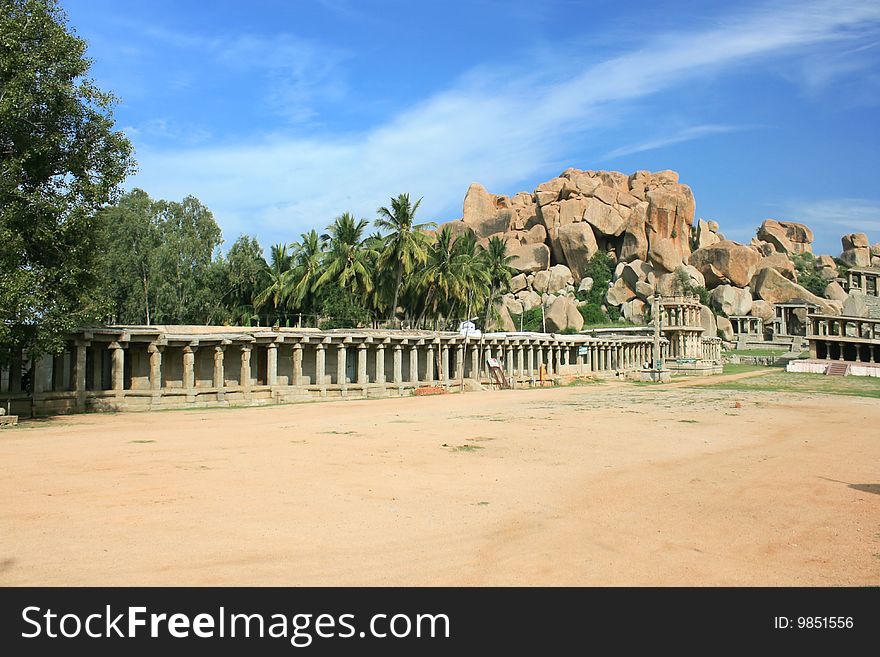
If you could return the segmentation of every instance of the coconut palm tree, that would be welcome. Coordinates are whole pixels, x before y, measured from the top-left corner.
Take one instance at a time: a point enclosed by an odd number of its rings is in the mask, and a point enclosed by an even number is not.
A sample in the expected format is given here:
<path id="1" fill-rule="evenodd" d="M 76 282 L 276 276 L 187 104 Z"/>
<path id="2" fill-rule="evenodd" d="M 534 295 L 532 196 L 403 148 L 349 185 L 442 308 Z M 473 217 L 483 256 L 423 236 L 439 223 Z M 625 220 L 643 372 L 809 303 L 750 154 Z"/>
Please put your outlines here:
<path id="1" fill-rule="evenodd" d="M 254 300 L 255 309 L 259 310 L 270 301 L 277 319 L 282 309 L 288 293 L 292 259 L 288 245 L 281 243 L 271 246 L 271 264 L 268 268 L 267 274 L 268 278 L 268 285 L 258 293 Z"/>
<path id="2" fill-rule="evenodd" d="M 368 223 L 365 219 L 356 220 L 352 214 L 346 212 L 335 220 L 323 238 L 329 246 L 323 261 L 324 270 L 312 286 L 313 291 L 324 284 L 334 284 L 346 292 L 351 300 L 364 301 L 374 288 L 372 259 L 373 255 L 364 241 L 363 235 Z"/>
<path id="3" fill-rule="evenodd" d="M 501 238 L 495 236 L 490 238 L 487 248 L 484 252 L 484 269 L 490 281 L 489 292 L 486 302 L 486 310 L 484 328 L 488 325 L 490 313 L 495 301 L 497 292 L 508 287 L 513 273 L 509 263 L 513 260 L 513 256 L 508 256 L 506 244 Z"/>
<path id="4" fill-rule="evenodd" d="M 325 243 L 314 229 L 306 233 L 301 234 L 301 241 L 291 244 L 292 262 L 292 268 L 286 292 L 293 306 L 301 311 L 311 312 L 315 310 L 314 298 L 311 293 L 314 285 L 320 273 L 325 252 Z"/>
<path id="5" fill-rule="evenodd" d="M 396 198 L 391 198 L 391 208 L 381 207 L 377 210 L 379 217 L 374 223 L 381 230 L 389 231 L 385 241 L 385 248 L 381 254 L 377 264 L 382 269 L 393 269 L 395 273 L 391 310 L 392 316 L 396 311 L 404 274 L 409 274 L 419 265 L 424 263 L 427 257 L 428 236 L 423 231 L 436 225 L 432 222 L 415 224 L 415 216 L 422 199 L 411 203 L 408 193 L 402 193 Z"/>
<path id="6" fill-rule="evenodd" d="M 427 263 L 420 276 L 420 283 L 425 301 L 425 311 L 435 321 L 441 317 L 448 317 L 450 309 L 462 294 L 466 283 L 455 263 L 454 239 L 450 230 L 447 226 L 437 234 L 436 239 L 428 250 Z"/>
<path id="7" fill-rule="evenodd" d="M 484 251 L 477 243 L 475 234 L 470 231 L 456 239 L 454 245 L 454 265 L 463 283 L 462 292 L 457 299 L 459 309 L 464 311 L 466 320 L 470 320 L 472 311 L 479 306 L 488 295 L 491 282 L 485 263 Z"/>

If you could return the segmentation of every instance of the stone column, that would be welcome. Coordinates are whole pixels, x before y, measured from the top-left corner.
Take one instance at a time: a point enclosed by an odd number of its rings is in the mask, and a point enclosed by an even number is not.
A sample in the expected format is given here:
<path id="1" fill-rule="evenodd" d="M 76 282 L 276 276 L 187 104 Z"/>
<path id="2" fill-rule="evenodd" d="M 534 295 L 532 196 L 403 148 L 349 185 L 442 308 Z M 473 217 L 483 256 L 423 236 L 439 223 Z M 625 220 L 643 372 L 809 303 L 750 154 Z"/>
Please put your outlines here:
<path id="1" fill-rule="evenodd" d="M 509 345 L 505 345 L 505 358 L 506 356 L 505 367 L 506 373 L 508 377 L 513 377 L 514 371 L 514 355 L 512 347 Z"/>
<path id="2" fill-rule="evenodd" d="M 460 382 L 464 378 L 465 358 L 465 348 L 463 344 L 460 343 L 456 345 L 456 361 L 455 376 L 456 380 Z"/>
<path id="3" fill-rule="evenodd" d="M 517 352 L 517 375 L 521 378 L 525 376 L 524 365 L 524 348 L 521 343 L 516 346 Z"/>
<path id="4" fill-rule="evenodd" d="M 224 393 L 225 384 L 224 353 L 225 347 L 221 345 L 215 345 L 214 350 L 213 388 L 217 388 L 219 400 Z"/>
<path id="5" fill-rule="evenodd" d="M 325 347 L 324 343 L 316 343 L 315 362 L 315 385 L 320 386 L 325 386 L 325 378 L 326 360 Z"/>
<path id="6" fill-rule="evenodd" d="M 535 363 L 534 359 L 535 353 L 534 346 L 530 343 L 527 348 L 527 373 L 529 377 L 534 376 L 535 370 Z"/>
<path id="7" fill-rule="evenodd" d="M 843 362 L 844 358 L 844 343 L 842 342 L 837 342 L 839 351 L 838 360 Z M 841 335 L 845 335 L 845 328 L 841 331 Z"/>
<path id="8" fill-rule="evenodd" d="M 52 366 L 51 389 L 55 391 L 64 391 L 66 388 L 64 373 L 65 367 L 65 357 L 63 352 L 60 354 L 52 356 Z"/>
<path id="9" fill-rule="evenodd" d="M 245 399 L 250 399 L 251 391 L 251 369 L 250 365 L 251 349 L 250 345 L 245 344 L 241 346 L 240 357 L 240 385 L 243 391 Z"/>
<path id="10" fill-rule="evenodd" d="M 188 390 L 195 387 L 195 375 L 194 371 L 195 353 L 196 348 L 189 346 L 183 347 L 183 388 Z"/>
<path id="11" fill-rule="evenodd" d="M 337 371 L 336 376 L 337 384 L 344 388 L 347 386 L 347 366 L 346 368 L 347 349 L 345 343 L 339 343 L 337 346 Z"/>
<path id="12" fill-rule="evenodd" d="M 80 412 L 85 411 L 86 394 L 86 353 L 87 347 L 85 343 L 77 342 L 74 347 L 73 373 L 74 385 L 74 389 L 76 392 L 76 410 Z"/>
<path id="13" fill-rule="evenodd" d="M 424 379 L 427 384 L 432 385 L 435 379 L 435 373 L 434 375 L 435 368 L 434 361 L 435 363 L 434 347 L 433 343 L 429 342 L 426 345 L 426 360 L 425 375 Z"/>
<path id="14" fill-rule="evenodd" d="M 875 345 L 869 345 L 869 362 L 871 363 L 875 363 Z"/>
<path id="15" fill-rule="evenodd" d="M 272 386 L 277 385 L 278 357 L 278 346 L 276 342 L 272 342 L 267 345 L 267 385 Z"/>
<path id="16" fill-rule="evenodd" d="M 541 366 L 544 362 L 544 349 L 542 345 L 538 345 L 537 350 L 537 360 L 535 368 L 539 374 Z"/>
<path id="17" fill-rule="evenodd" d="M 385 385 L 385 375 L 384 371 L 385 363 L 385 343 L 380 343 L 376 345 L 375 365 L 376 375 L 376 383 Z"/>
<path id="18" fill-rule="evenodd" d="M 366 342 L 361 342 L 358 346 L 357 383 L 363 386 L 368 385 L 367 364 L 367 352 L 368 346 Z"/>
<path id="19" fill-rule="evenodd" d="M 409 380 L 414 386 L 418 386 L 419 382 L 418 367 L 418 345 L 412 344 L 410 347 L 410 367 Z"/>
<path id="20" fill-rule="evenodd" d="M 303 379 L 303 369 L 302 365 L 303 357 L 303 347 L 301 343 L 294 343 L 292 351 L 292 372 L 291 385 L 296 386 L 301 386 Z"/>
<path id="21" fill-rule="evenodd" d="M 479 346 L 475 343 L 471 348 L 471 368 L 470 377 L 479 380 L 481 377 L 480 371 L 479 354 Z"/>
<path id="22" fill-rule="evenodd" d="M 555 374 L 554 349 L 552 345 L 547 345 L 547 359 L 546 357 L 547 372 L 548 376 Z"/>
<path id="23" fill-rule="evenodd" d="M 103 354 L 104 352 L 98 344 L 93 343 L 92 360 L 93 365 L 92 388 L 93 390 L 98 391 L 103 390 L 104 383 L 103 382 Z"/>
<path id="24" fill-rule="evenodd" d="M 118 342 L 114 342 L 109 345 L 112 355 L 112 367 L 111 372 L 112 390 L 119 392 L 124 391 L 124 348 Z"/>
<path id="25" fill-rule="evenodd" d="M 449 387 L 449 347 L 448 343 L 443 343 L 441 346 L 441 357 L 442 379 L 443 386 Z"/>
<path id="26" fill-rule="evenodd" d="M 402 384 L 402 345 L 398 343 L 394 345 L 393 364 L 393 383 L 397 385 Z"/>

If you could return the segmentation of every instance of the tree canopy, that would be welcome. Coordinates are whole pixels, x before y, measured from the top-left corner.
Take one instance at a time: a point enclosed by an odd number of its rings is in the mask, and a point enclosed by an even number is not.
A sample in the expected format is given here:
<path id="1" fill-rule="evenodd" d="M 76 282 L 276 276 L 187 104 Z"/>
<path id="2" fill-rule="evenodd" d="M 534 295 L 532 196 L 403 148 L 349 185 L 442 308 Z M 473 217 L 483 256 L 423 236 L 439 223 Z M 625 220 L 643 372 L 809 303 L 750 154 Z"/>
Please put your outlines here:
<path id="1" fill-rule="evenodd" d="M 103 313 L 92 294 L 97 284 L 95 212 L 112 199 L 119 184 L 133 168 L 131 144 L 121 132 L 115 130 L 112 116 L 113 96 L 97 88 L 87 76 L 91 62 L 85 55 L 86 43 L 67 28 L 65 16 L 54 0 L 4 0 L 0 12 L 0 345 L 20 345 L 32 353 L 59 349 L 66 333 Z"/>

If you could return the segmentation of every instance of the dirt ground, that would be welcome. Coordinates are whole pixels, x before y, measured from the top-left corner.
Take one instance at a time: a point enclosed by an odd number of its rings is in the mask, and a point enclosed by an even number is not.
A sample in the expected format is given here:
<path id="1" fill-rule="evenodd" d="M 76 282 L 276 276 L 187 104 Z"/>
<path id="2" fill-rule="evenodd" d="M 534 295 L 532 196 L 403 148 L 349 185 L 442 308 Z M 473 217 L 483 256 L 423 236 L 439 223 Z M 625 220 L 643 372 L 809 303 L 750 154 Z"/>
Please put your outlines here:
<path id="1" fill-rule="evenodd" d="M 874 399 L 608 383 L 578 387 L 248 408 L 65 417 L 0 431 L 0 585 L 880 585 L 880 404 Z"/>

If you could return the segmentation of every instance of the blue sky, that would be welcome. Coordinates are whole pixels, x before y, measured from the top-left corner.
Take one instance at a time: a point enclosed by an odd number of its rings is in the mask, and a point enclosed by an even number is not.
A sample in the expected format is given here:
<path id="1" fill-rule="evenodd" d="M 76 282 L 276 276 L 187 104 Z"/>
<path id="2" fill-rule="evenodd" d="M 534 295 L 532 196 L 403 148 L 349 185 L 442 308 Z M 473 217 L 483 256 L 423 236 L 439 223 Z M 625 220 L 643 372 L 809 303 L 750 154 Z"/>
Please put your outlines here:
<path id="1" fill-rule="evenodd" d="M 746 243 L 764 218 L 800 220 L 814 228 L 817 251 L 838 254 L 842 233 L 867 232 L 872 242 L 880 241 L 880 127 L 880 1 L 810 2 L 673 3 L 481 0 L 434 2 L 386 0 L 261 1 L 61 0 L 73 29 L 89 42 L 95 81 L 121 98 L 115 117 L 134 143 L 140 172 L 127 182 L 158 198 L 179 199 L 191 193 L 212 209 L 229 245 L 241 233 L 257 234 L 263 245 L 293 240 L 310 228 L 322 229 L 344 210 L 369 219 L 401 191 L 423 199 L 421 219 L 442 222 L 460 217 L 465 190 L 473 180 L 502 195 L 531 189 L 569 167 L 625 171 L 676 169 L 695 192 L 698 216 L 718 221 L 727 237 Z"/>

